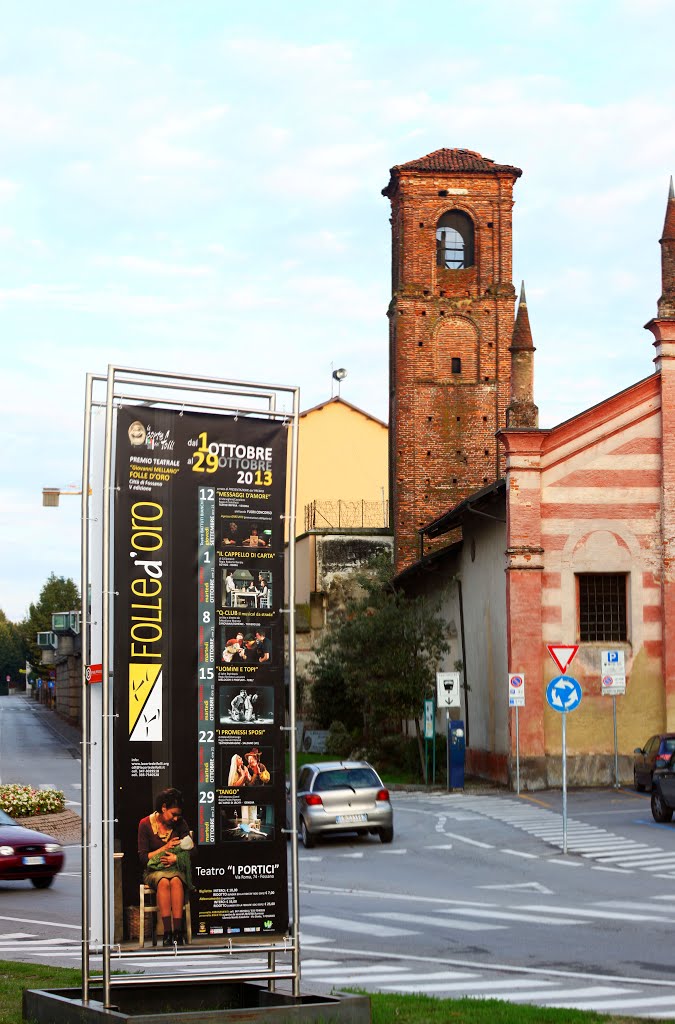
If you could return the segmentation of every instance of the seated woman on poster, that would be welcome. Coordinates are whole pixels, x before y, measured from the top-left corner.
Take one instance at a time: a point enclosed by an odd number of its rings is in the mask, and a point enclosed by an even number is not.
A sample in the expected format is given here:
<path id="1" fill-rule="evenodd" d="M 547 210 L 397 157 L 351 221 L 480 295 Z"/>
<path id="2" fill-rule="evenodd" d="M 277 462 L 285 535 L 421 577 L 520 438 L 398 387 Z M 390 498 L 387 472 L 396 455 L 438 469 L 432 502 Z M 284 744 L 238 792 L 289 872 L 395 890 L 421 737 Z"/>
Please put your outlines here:
<path id="1" fill-rule="evenodd" d="M 254 527 L 251 527 L 249 537 L 243 540 L 243 546 L 260 547 L 266 547 L 267 545 L 265 539 L 259 536 L 258 529 Z"/>
<path id="2" fill-rule="evenodd" d="M 228 780 L 228 787 L 237 787 L 250 784 L 251 780 L 251 775 L 241 756 L 235 753 L 231 759 Z"/>
<path id="3" fill-rule="evenodd" d="M 144 869 L 143 882 L 156 892 L 157 905 L 164 929 L 163 946 L 184 945 L 183 924 L 183 912 L 186 890 L 192 889 L 191 878 L 190 851 L 194 846 L 188 826 L 182 816 L 182 795 L 176 788 L 169 788 L 160 792 L 156 799 L 154 812 L 140 821 L 138 828 L 138 851 L 140 862 Z"/>

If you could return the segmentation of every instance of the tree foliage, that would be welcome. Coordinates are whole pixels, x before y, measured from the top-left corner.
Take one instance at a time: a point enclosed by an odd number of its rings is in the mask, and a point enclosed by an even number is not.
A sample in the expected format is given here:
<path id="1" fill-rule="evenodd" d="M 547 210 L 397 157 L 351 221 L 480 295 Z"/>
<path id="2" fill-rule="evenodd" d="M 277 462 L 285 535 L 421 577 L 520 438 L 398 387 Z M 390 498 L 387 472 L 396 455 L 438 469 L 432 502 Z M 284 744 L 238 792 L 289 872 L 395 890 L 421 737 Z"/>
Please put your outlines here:
<path id="1" fill-rule="evenodd" d="M 317 647 L 317 659 L 312 668 L 314 714 L 322 726 L 327 727 L 337 718 L 350 729 L 359 729 L 365 740 L 400 728 L 401 719 L 415 719 L 418 734 L 424 699 L 432 697 L 435 686 L 435 674 L 441 657 L 449 648 L 445 637 L 446 628 L 437 608 L 423 597 L 408 598 L 392 585 L 393 571 L 389 557 L 379 556 L 358 578 L 361 594 L 350 600 L 343 614 L 334 620 Z"/>
<path id="2" fill-rule="evenodd" d="M 53 612 L 75 611 L 80 610 L 80 596 L 78 587 L 72 579 L 51 573 L 42 588 L 37 602 L 30 605 L 27 617 L 22 621 L 19 627 L 28 659 L 33 665 L 38 666 L 41 660 L 40 650 L 36 644 L 37 633 L 51 630 L 52 623 L 51 619 Z"/>
<path id="3" fill-rule="evenodd" d="M 24 667 L 25 653 L 21 634 L 17 625 L 10 621 L 2 610 L 0 610 L 0 678 L 5 678 L 8 674 L 14 682 L 19 679 L 19 670 Z"/>

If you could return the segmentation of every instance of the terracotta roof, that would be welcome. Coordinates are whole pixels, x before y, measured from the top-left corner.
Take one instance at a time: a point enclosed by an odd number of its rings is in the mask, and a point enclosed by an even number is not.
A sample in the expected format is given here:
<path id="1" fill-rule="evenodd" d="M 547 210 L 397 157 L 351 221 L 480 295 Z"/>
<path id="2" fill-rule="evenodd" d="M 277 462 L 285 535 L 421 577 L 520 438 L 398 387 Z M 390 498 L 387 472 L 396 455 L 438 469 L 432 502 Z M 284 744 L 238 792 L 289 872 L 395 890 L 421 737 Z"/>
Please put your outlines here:
<path id="1" fill-rule="evenodd" d="M 503 171 L 512 173 L 519 178 L 522 174 L 522 170 L 514 166 L 495 163 L 492 159 L 486 158 L 477 152 L 465 149 L 454 149 L 442 148 L 415 160 L 391 168 L 391 172 L 400 171 L 445 172 L 492 173 Z"/>

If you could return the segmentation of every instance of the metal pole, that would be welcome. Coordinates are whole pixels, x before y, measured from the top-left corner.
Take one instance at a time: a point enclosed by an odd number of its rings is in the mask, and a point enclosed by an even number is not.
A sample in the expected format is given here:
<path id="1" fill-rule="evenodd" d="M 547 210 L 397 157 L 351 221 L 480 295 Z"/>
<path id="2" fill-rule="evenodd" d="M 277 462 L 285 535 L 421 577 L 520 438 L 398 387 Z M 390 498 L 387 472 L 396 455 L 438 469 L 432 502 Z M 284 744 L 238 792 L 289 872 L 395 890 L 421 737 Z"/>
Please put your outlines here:
<path id="1" fill-rule="evenodd" d="M 619 780 L 618 759 L 617 723 L 616 702 L 616 695 L 612 694 L 613 712 L 614 749 L 614 763 L 615 785 L 616 789 L 620 788 Z"/>
<path id="2" fill-rule="evenodd" d="M 102 825 L 102 942 L 103 1003 L 105 1009 L 111 1006 L 110 976 L 110 885 L 111 879 L 109 850 L 110 844 L 111 805 L 110 794 L 110 726 L 111 722 L 110 681 L 110 538 L 113 414 L 113 399 L 115 367 L 111 365 L 108 370 L 106 404 L 105 443 L 103 482 L 103 551 L 102 582 L 103 586 L 102 603 L 103 612 L 102 633 Z"/>
<path id="3" fill-rule="evenodd" d="M 290 770 L 290 799 L 292 811 L 291 842 L 292 887 L 293 991 L 294 996 L 300 996 L 300 936 L 299 919 L 300 911 L 298 841 L 296 815 L 297 800 L 296 745 L 296 642 L 295 631 L 296 571 L 296 504 L 298 448 L 299 402 L 299 389 L 295 389 L 293 396 L 293 409 L 290 478 L 288 567 L 289 571 L 289 606 L 288 613 L 289 647 L 289 711 L 290 741 L 289 748 Z"/>
<path id="4" fill-rule="evenodd" d="M 89 597 L 89 500 L 91 417 L 93 378 L 88 372 L 86 379 L 84 421 L 81 512 L 81 642 L 82 646 L 81 667 L 81 828 L 81 902 L 82 924 L 81 966 L 82 976 L 82 1003 L 89 1003 L 89 929 L 90 907 L 90 812 L 89 781 L 90 765 L 89 688 L 86 676 L 87 665 L 90 661 L 89 652 L 89 619 L 91 612 Z"/>
<path id="5" fill-rule="evenodd" d="M 567 788 L 566 771 L 567 767 L 566 760 L 566 712 L 562 712 L 562 799 L 563 821 L 563 854 L 567 854 Z"/>
<path id="6" fill-rule="evenodd" d="M 515 709 L 516 733 L 516 769 L 517 795 L 520 795 L 520 775 L 519 752 L 519 708 L 517 705 Z"/>
<path id="7" fill-rule="evenodd" d="M 435 699 L 434 697 L 432 707 L 433 732 L 432 741 L 432 782 L 435 786 L 436 778 L 436 726 L 435 728 L 436 712 Z"/>

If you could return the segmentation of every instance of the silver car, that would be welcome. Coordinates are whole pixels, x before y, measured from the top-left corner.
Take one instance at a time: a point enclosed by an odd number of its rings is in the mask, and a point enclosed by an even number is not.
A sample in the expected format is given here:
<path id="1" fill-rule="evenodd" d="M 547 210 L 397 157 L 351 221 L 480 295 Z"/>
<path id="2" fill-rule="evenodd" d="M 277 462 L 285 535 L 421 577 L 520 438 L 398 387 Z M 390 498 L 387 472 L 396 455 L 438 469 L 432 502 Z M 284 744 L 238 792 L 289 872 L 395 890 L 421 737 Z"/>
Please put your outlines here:
<path id="1" fill-rule="evenodd" d="M 364 761 L 336 761 L 304 765 L 299 773 L 297 788 L 297 820 L 302 842 L 306 848 L 313 848 L 318 837 L 338 833 L 352 832 L 377 835 L 384 844 L 393 841 L 393 811 L 388 791 L 371 765 Z"/>

